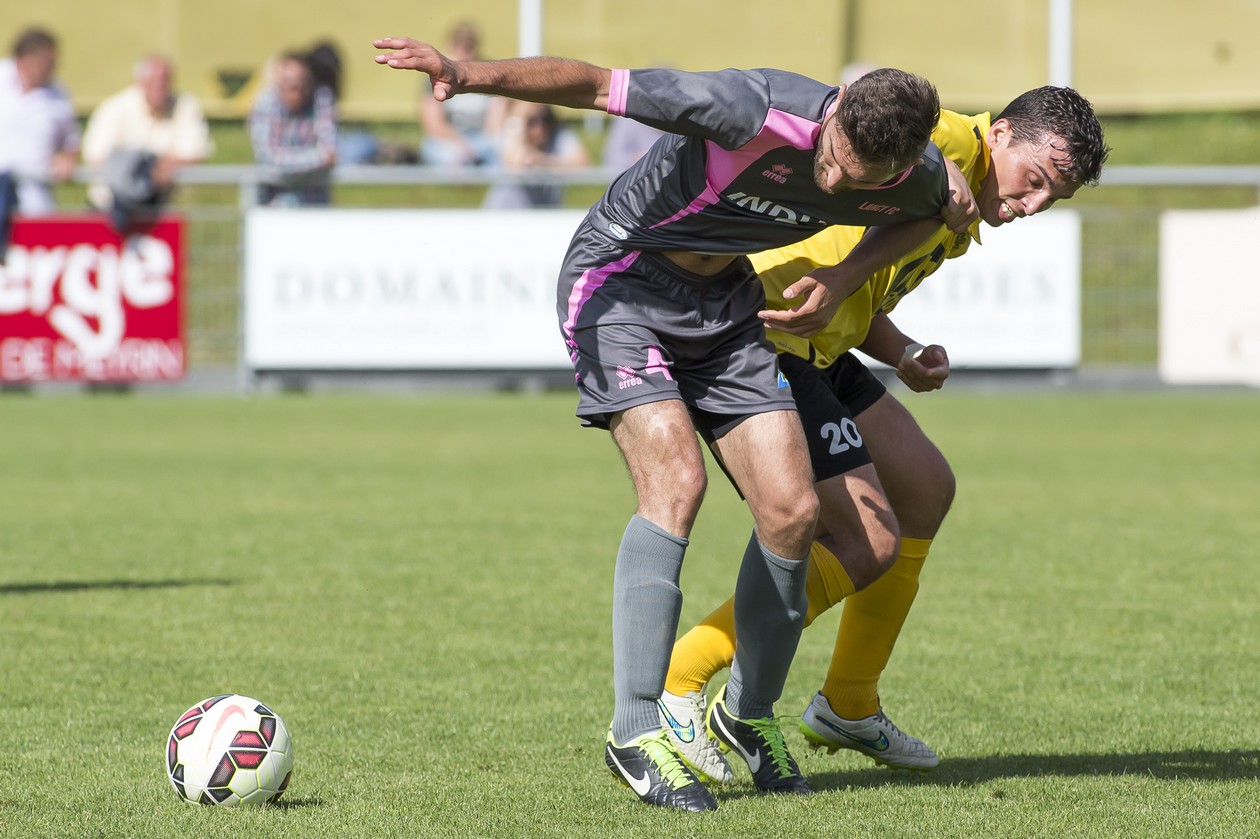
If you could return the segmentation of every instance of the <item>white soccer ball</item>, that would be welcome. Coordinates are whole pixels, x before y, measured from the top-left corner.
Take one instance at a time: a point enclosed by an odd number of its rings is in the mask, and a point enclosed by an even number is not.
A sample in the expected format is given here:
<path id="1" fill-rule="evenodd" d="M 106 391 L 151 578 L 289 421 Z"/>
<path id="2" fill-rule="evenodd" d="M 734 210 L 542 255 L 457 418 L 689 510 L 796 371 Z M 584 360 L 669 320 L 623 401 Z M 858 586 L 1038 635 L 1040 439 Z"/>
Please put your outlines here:
<path id="1" fill-rule="evenodd" d="M 168 776 L 177 793 L 187 802 L 215 806 L 265 805 L 278 799 L 290 781 L 293 765 L 293 747 L 287 727 L 279 716 L 258 700 L 240 695 L 226 694 L 209 698 L 193 706 L 177 720 L 168 737 L 166 755 Z"/>

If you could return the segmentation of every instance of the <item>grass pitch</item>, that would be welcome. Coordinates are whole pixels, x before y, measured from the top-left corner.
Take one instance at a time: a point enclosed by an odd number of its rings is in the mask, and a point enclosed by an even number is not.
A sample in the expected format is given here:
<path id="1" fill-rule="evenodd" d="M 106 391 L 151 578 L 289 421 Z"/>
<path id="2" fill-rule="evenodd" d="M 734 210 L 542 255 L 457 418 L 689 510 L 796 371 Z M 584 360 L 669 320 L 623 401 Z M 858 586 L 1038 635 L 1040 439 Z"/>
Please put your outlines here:
<path id="1" fill-rule="evenodd" d="M 634 498 L 608 435 L 577 428 L 570 395 L 401 397 L 343 395 L 302 398 L 0 397 L 0 835 L 16 837 L 675 836 L 1254 836 L 1260 811 L 1260 655 L 1255 545 L 1260 543 L 1260 397 L 1253 393 L 995 393 L 959 390 L 905 400 L 955 465 L 959 497 L 924 571 L 923 588 L 881 689 L 889 715 L 940 751 L 943 765 L 928 776 L 895 775 L 854 754 L 813 755 L 795 730 L 787 735 L 818 793 L 807 800 L 758 797 L 741 768 L 714 815 L 673 814 L 639 806 L 602 766 L 601 745 L 611 707 L 609 623 L 612 558 Z M 195 701 L 220 692 L 244 692 L 271 704 L 287 721 L 297 749 L 295 777 L 279 808 L 226 812 L 179 803 L 164 776 L 163 741 L 176 716 Z M 687 626 L 729 594 L 751 520 L 716 472 L 683 572 Z M 822 681 L 838 615 L 834 610 L 805 633 L 780 712 L 798 715 Z"/>

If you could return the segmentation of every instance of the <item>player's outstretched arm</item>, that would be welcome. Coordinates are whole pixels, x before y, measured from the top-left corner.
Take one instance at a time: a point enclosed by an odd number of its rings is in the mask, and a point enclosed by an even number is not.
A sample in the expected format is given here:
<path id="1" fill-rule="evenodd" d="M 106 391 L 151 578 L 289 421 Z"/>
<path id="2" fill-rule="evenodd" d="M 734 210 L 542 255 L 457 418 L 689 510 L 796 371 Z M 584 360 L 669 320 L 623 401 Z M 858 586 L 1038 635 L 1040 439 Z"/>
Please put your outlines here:
<path id="1" fill-rule="evenodd" d="M 943 346 L 936 344 L 925 346 L 914 341 L 897 327 L 888 316 L 878 312 L 872 319 L 865 339 L 858 349 L 870 356 L 896 369 L 898 377 L 914 392 L 924 392 L 940 389 L 949 375 L 949 358 Z"/>
<path id="2" fill-rule="evenodd" d="M 453 61 L 429 44 L 409 38 L 394 37 L 374 40 L 373 44 L 379 50 L 390 50 L 376 55 L 375 62 L 395 69 L 420 71 L 430 76 L 434 98 L 442 102 L 462 92 L 484 93 L 566 107 L 606 110 L 611 82 L 611 70 L 568 58 L 542 57 L 517 58 L 492 61 Z"/>
<path id="3" fill-rule="evenodd" d="M 802 300 L 800 304 L 788 310 L 763 310 L 758 315 L 767 326 L 794 335 L 806 337 L 814 334 L 827 326 L 844 300 L 860 287 L 875 273 L 903 257 L 939 229 L 941 222 L 933 217 L 868 229 L 856 247 L 838 265 L 817 269 L 783 290 L 784 301 Z"/>

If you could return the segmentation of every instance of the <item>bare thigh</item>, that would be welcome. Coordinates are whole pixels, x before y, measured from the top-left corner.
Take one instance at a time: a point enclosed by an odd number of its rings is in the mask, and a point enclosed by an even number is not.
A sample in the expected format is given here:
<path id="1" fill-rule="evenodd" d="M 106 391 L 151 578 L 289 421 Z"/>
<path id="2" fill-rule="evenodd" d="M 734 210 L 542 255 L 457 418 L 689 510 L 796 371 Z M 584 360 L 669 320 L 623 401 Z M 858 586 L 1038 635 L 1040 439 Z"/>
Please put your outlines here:
<path id="1" fill-rule="evenodd" d="M 891 394 L 886 394 L 873 405 L 855 418 L 901 528 L 902 535 L 913 538 L 930 539 L 934 537 L 952 502 L 955 490 L 954 476 L 944 456 L 926 435 L 908 411 Z"/>
<path id="2" fill-rule="evenodd" d="M 798 559 L 807 556 L 818 512 L 818 501 L 813 485 L 813 476 L 803 432 L 796 411 L 773 411 L 752 415 L 716 441 L 714 447 L 747 500 L 757 526 L 759 538 L 766 548 L 785 558 Z"/>
<path id="3" fill-rule="evenodd" d="M 858 590 L 863 589 L 886 571 L 895 560 L 899 541 L 899 527 L 890 501 L 886 496 L 876 468 L 869 463 L 820 482 L 815 486 L 820 500 L 819 539 L 835 555 Z"/>
<path id="4" fill-rule="evenodd" d="M 612 435 L 625 461 L 637 495 L 637 514 L 676 536 L 689 536 L 704 494 L 707 481 L 702 454 L 693 423 L 684 403 L 676 398 L 633 407 L 615 415 L 610 427 Z"/>

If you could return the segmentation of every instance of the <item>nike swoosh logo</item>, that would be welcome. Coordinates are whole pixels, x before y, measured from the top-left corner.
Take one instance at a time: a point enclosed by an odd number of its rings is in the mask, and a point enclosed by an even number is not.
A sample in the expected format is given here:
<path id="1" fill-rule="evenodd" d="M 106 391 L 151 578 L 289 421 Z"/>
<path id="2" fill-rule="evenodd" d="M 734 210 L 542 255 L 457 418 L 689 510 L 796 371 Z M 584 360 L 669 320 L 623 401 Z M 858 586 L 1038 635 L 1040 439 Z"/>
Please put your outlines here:
<path id="1" fill-rule="evenodd" d="M 616 754 L 609 747 L 608 754 L 614 763 L 623 777 L 629 785 L 641 798 L 647 794 L 651 786 L 648 773 L 645 771 L 642 778 L 636 778 L 630 773 L 626 769 L 617 758 Z"/>
<path id="2" fill-rule="evenodd" d="M 693 742 L 695 735 L 695 727 L 694 722 L 690 722 L 686 727 L 682 726 L 670 712 L 667 707 L 662 701 L 658 699 L 657 703 L 661 713 L 665 719 L 666 723 L 672 730 L 677 738 L 683 742 L 688 743 Z"/>
<path id="3" fill-rule="evenodd" d="M 233 705 L 223 709 L 223 712 L 210 737 L 207 741 L 207 745 L 206 754 L 203 760 L 208 760 L 211 752 L 216 750 L 216 744 L 220 732 L 231 718 L 239 715 L 243 721 L 246 717 L 246 711 L 239 705 Z M 218 754 L 226 751 L 225 746 L 217 749 Z M 236 732 L 231 732 L 234 738 Z"/>
<path id="4" fill-rule="evenodd" d="M 747 763 L 751 773 L 756 774 L 761 764 L 760 749 L 751 754 L 745 750 L 739 742 L 729 731 L 724 725 L 720 714 L 714 713 L 711 715 L 713 720 L 722 731 L 727 739 L 741 755 Z"/>
<path id="5" fill-rule="evenodd" d="M 886 751 L 889 747 L 889 742 L 885 733 L 881 732 L 878 739 L 872 740 L 860 737 L 851 733 L 820 717 L 816 717 L 817 720 L 843 737 L 877 751 Z"/>

